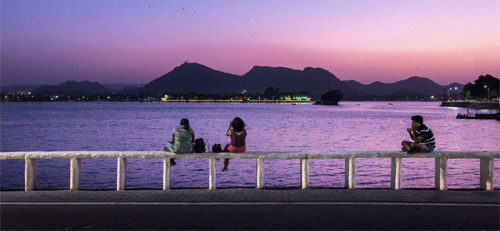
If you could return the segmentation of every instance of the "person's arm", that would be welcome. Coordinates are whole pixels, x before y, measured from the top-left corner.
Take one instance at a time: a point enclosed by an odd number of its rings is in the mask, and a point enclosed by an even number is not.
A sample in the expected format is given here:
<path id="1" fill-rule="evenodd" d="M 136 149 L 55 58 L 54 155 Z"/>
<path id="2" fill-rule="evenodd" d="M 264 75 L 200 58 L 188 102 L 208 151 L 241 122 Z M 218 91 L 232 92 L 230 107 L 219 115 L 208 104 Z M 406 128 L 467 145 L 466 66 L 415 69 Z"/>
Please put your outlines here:
<path id="1" fill-rule="evenodd" d="M 175 138 L 173 134 L 172 135 L 172 144 L 176 143 L 175 142 Z"/>
<path id="2" fill-rule="evenodd" d="M 411 139 L 414 140 L 412 132 L 412 129 L 411 128 L 407 128 L 407 132 L 408 132 Z"/>
<path id="3" fill-rule="evenodd" d="M 419 136 L 417 137 L 415 133 L 415 130 L 411 129 L 409 132 L 410 136 L 413 141 L 415 141 L 416 144 L 418 144 L 423 140 L 423 136 Z"/>
<path id="4" fill-rule="evenodd" d="M 226 136 L 230 136 L 231 134 L 232 121 L 230 121 L 229 126 L 226 132 Z"/>
<path id="5" fill-rule="evenodd" d="M 417 139 L 416 143 L 420 143 L 424 138 L 423 136 L 419 136 Z"/>
<path id="6" fill-rule="evenodd" d="M 411 128 L 407 128 L 407 132 L 408 132 L 411 139 L 417 143 L 419 143 L 418 139 L 416 138 L 415 131 Z"/>

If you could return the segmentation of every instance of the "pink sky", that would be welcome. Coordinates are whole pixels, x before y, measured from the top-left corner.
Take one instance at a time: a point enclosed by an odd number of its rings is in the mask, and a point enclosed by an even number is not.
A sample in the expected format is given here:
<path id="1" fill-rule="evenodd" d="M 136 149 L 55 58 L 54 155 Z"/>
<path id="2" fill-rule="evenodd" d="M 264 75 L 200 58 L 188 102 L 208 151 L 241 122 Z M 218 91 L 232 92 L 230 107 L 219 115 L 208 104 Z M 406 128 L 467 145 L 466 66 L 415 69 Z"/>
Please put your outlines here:
<path id="1" fill-rule="evenodd" d="M 500 72 L 500 0 L 466 1 L 339 1 L 112 1 L 73 1 L 49 0 L 39 1 L 1 0 L 1 85 L 33 83 L 40 84 L 58 84 L 68 80 L 82 81 L 86 80 L 104 83 L 146 83 L 170 71 L 187 60 L 199 63 L 221 71 L 242 75 L 255 66 L 280 66 L 298 69 L 309 67 L 321 67 L 333 73 L 341 80 L 354 80 L 367 84 L 377 81 L 394 82 L 414 76 L 427 77 L 440 84 L 473 82 L 480 75 L 489 74 L 498 77 Z"/>

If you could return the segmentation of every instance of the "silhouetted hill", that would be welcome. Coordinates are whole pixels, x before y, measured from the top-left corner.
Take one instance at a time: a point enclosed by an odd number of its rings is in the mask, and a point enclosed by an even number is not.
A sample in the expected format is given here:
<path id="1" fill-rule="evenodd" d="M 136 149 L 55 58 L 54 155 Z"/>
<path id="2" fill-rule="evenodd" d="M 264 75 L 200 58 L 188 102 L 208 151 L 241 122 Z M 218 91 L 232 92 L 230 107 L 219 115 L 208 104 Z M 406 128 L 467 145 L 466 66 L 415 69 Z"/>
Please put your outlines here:
<path id="1" fill-rule="evenodd" d="M 343 81 L 345 84 L 362 95 L 396 95 L 397 92 L 413 91 L 413 92 L 425 95 L 434 94 L 442 94 L 444 89 L 447 89 L 457 87 L 461 90 L 464 85 L 462 84 L 454 83 L 446 86 L 440 85 L 431 80 L 427 78 L 419 77 L 414 76 L 407 79 L 403 80 L 393 83 L 388 83 L 376 82 L 366 85 L 365 85 L 353 80 Z"/>
<path id="2" fill-rule="evenodd" d="M 271 86 L 276 88 L 280 88 L 280 92 L 307 91 L 314 98 L 316 98 L 327 92 L 329 86 L 331 90 L 338 89 L 347 94 L 353 93 L 353 91 L 333 74 L 321 68 L 314 68 L 308 67 L 303 70 L 304 71 L 281 67 L 272 67 L 254 66 L 250 71 L 242 76 L 245 82 L 245 87 L 248 92 L 263 92 L 267 87 Z"/>
<path id="3" fill-rule="evenodd" d="M 429 79 L 415 76 L 393 83 L 383 83 L 379 81 L 366 85 L 353 80 L 341 81 L 332 73 L 324 69 L 307 67 L 302 70 L 298 70 L 284 67 L 255 66 L 244 75 L 240 76 L 219 71 L 200 64 L 186 62 L 164 75 L 139 88 L 133 87 L 141 85 L 127 84 L 110 84 L 115 90 L 125 94 L 152 93 L 156 94 L 169 93 L 188 93 L 193 92 L 201 94 L 229 94 L 245 91 L 252 93 L 263 93 L 268 87 L 279 88 L 280 92 L 307 91 L 313 100 L 318 100 L 320 96 L 330 90 L 338 89 L 345 93 L 346 99 L 368 99 L 378 98 L 373 96 L 412 96 L 438 94 L 443 94 L 444 89 L 447 93 L 451 87 L 453 95 L 459 92 L 455 88 L 462 90 L 464 85 L 456 83 L 445 86 L 440 85 Z M 39 94 L 45 92 L 51 93 L 58 92 L 84 92 L 92 94 L 112 92 L 114 91 L 96 82 L 85 82 L 68 81 L 57 86 L 51 85 L 44 85 L 32 91 Z M 117 90 L 124 86 L 121 90 Z"/>
<path id="4" fill-rule="evenodd" d="M 200 64 L 194 63 L 185 63 L 175 68 L 170 72 L 152 81 L 141 88 L 134 91 L 139 92 L 144 92 L 161 94 L 166 92 L 173 93 L 185 93 L 194 92 L 203 94 L 207 94 L 211 93 L 216 94 L 220 94 L 240 91 L 241 85 L 241 76 L 226 73 L 212 69 Z"/>
<path id="5" fill-rule="evenodd" d="M 141 84 L 135 84 L 117 83 L 114 83 L 110 84 L 100 84 L 103 86 L 110 89 L 115 91 L 132 90 L 142 87 L 146 85 L 145 83 Z"/>
<path id="6" fill-rule="evenodd" d="M 43 85 L 37 84 L 19 84 L 19 85 L 1 86 L 0 92 L 11 92 L 28 91 L 32 91 L 38 88 Z"/>
<path id="7" fill-rule="evenodd" d="M 143 87 L 136 90 L 136 92 L 163 93 L 186 93 L 193 92 L 206 94 L 209 93 L 219 94 L 241 92 L 245 90 L 252 93 L 262 93 L 269 87 L 280 88 L 280 92 L 308 91 L 311 96 L 319 96 L 328 91 L 328 85 L 330 85 L 330 89 L 339 89 L 344 92 L 349 93 L 354 92 L 348 87 L 333 74 L 321 68 L 306 68 L 302 71 L 283 67 L 275 67 L 255 66 L 248 72 L 242 76 L 235 75 L 217 71 L 203 65 L 194 63 L 185 63 L 168 73 L 154 80 Z"/>
<path id="8" fill-rule="evenodd" d="M 84 92 L 89 94 L 108 93 L 113 92 L 111 89 L 107 88 L 96 82 L 83 81 L 83 82 L 72 81 L 68 81 L 58 85 L 44 85 L 32 91 L 37 94 L 41 94 L 45 93 L 52 92 L 56 93 L 61 92 L 69 93 L 74 92 Z"/>

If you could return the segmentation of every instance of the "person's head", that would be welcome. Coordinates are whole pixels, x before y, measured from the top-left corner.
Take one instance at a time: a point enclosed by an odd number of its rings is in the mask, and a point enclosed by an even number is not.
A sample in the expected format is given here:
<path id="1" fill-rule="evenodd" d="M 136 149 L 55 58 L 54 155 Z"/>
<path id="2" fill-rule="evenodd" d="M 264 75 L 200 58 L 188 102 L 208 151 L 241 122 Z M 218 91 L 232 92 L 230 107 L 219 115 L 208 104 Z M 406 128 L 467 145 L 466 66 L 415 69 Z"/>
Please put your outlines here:
<path id="1" fill-rule="evenodd" d="M 420 127 L 419 126 L 423 124 L 423 117 L 419 115 L 416 115 L 411 117 L 412 122 L 412 126 L 414 126 L 416 128 Z"/>
<path id="2" fill-rule="evenodd" d="M 235 117 L 232 122 L 232 126 L 235 132 L 239 132 L 243 131 L 243 130 L 245 126 L 245 124 L 241 118 L 237 117 Z"/>
<path id="3" fill-rule="evenodd" d="M 183 118 L 180 123 L 180 125 L 184 127 L 185 129 L 189 129 L 190 128 L 189 124 L 189 120 L 184 118 Z"/>

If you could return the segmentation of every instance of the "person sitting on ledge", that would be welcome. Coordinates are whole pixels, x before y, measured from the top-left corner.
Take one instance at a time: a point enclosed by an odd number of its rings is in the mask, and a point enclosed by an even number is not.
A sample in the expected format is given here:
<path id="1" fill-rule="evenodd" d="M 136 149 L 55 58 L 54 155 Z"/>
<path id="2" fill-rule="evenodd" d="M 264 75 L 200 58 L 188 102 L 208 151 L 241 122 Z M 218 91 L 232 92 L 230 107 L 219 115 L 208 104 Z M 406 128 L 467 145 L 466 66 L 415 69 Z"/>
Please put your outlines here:
<path id="1" fill-rule="evenodd" d="M 172 141 L 168 141 L 164 147 L 164 151 L 169 152 L 173 152 L 177 154 L 194 153 L 194 148 L 193 144 L 195 135 L 194 131 L 190 128 L 189 124 L 189 120 L 184 118 L 180 121 L 180 126 L 173 129 L 171 133 Z M 176 165 L 174 159 L 170 159 L 171 165 Z"/>
<path id="2" fill-rule="evenodd" d="M 245 124 L 241 118 L 237 117 L 235 117 L 232 122 L 230 120 L 228 131 L 227 129 L 226 136 L 231 136 L 231 143 L 229 143 L 225 146 L 223 151 L 225 152 L 238 153 L 242 153 L 246 151 L 245 140 L 247 133 L 245 128 L 244 130 Z M 224 167 L 222 171 L 228 171 L 228 168 L 229 160 L 227 157 L 224 161 Z M 233 127 L 233 129 L 230 128 Z"/>
<path id="3" fill-rule="evenodd" d="M 407 152 L 409 154 L 417 153 L 419 152 L 428 153 L 432 152 L 435 148 L 435 139 L 432 132 L 430 128 L 423 124 L 423 117 L 419 115 L 414 115 L 416 116 L 411 117 L 412 122 L 411 124 L 411 128 L 407 128 L 407 132 L 409 133 L 410 137 L 414 142 L 410 141 L 402 141 L 402 146 L 403 146 L 402 150 Z"/>

